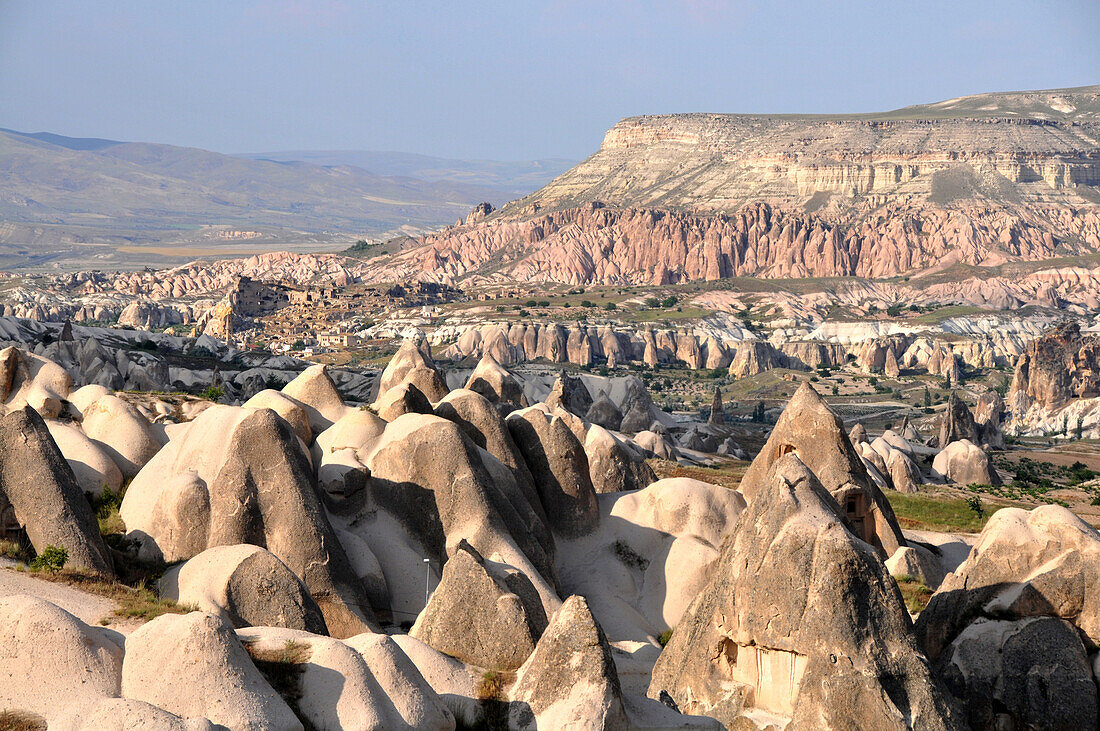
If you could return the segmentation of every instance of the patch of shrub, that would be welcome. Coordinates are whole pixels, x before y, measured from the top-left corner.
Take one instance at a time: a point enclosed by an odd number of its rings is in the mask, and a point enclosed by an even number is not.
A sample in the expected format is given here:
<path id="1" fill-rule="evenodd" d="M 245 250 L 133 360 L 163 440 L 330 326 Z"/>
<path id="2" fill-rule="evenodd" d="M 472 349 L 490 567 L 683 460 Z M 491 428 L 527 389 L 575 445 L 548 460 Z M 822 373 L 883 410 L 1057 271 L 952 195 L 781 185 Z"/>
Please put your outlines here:
<path id="1" fill-rule="evenodd" d="M 68 558 L 68 551 L 64 548 L 50 544 L 37 556 L 31 561 L 30 565 L 31 571 L 53 573 L 59 571 L 64 568 Z"/>
<path id="2" fill-rule="evenodd" d="M 224 389 L 218 386 L 210 386 L 199 394 L 200 398 L 216 402 L 222 398 L 225 394 Z"/>

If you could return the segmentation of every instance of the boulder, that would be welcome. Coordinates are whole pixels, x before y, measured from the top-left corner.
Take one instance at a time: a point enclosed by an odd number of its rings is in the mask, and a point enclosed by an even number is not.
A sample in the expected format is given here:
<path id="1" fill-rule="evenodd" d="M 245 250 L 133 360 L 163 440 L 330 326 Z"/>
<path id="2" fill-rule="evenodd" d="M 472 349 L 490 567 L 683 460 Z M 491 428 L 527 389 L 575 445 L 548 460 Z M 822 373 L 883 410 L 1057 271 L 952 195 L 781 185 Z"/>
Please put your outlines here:
<path id="1" fill-rule="evenodd" d="M 570 375 L 565 370 L 561 371 L 545 401 L 546 406 L 551 410 L 560 407 L 579 416 L 585 416 L 594 404 L 591 395 L 581 379 Z"/>
<path id="2" fill-rule="evenodd" d="M 83 492 L 98 497 L 106 488 L 117 494 L 120 490 L 124 478 L 116 464 L 98 444 L 90 439 L 78 428 L 67 423 L 52 420 L 45 422 L 51 436 L 72 470 L 78 484 Z"/>
<path id="3" fill-rule="evenodd" d="M 510 470 L 490 454 L 474 445 L 453 422 L 433 415 L 407 414 L 390 423 L 367 463 L 372 475 L 369 488 L 363 499 L 365 509 L 374 504 L 379 513 L 391 514 L 404 533 L 411 534 L 442 564 L 445 555 L 453 555 L 463 538 L 483 556 L 515 567 L 525 573 L 538 590 L 549 613 L 558 605 L 552 543 L 543 542 L 550 535 L 540 516 L 516 482 Z M 423 576 L 420 557 L 415 557 L 417 575 Z"/>
<path id="4" fill-rule="evenodd" d="M 388 363 L 379 380 L 378 393 L 382 394 L 403 383 L 413 384 L 434 404 L 448 393 L 446 382 L 428 355 L 422 350 L 417 341 L 410 339 L 405 339 L 398 350 Z"/>
<path id="5" fill-rule="evenodd" d="M 617 431 L 622 425 L 623 415 L 605 393 L 601 392 L 597 397 L 583 416 L 588 421 L 604 428 Z"/>
<path id="6" fill-rule="evenodd" d="M 381 419 L 390 422 L 407 413 L 429 414 L 433 413 L 432 404 L 416 385 L 409 383 L 402 383 L 383 393 L 373 405 L 374 410 Z"/>
<path id="7" fill-rule="evenodd" d="M 861 423 L 857 422 L 852 428 L 849 433 L 849 438 L 853 445 L 857 445 L 864 442 L 868 442 L 868 436 L 865 428 Z"/>
<path id="8" fill-rule="evenodd" d="M 290 425 L 273 411 L 217 406 L 202 413 L 181 437 L 171 440 L 131 483 L 119 511 L 132 537 L 140 542 L 142 555 L 171 562 L 188 559 L 213 546 L 248 543 L 267 548 L 304 582 L 323 613 L 327 627 L 334 636 L 350 636 L 369 628 L 373 617 L 345 553 L 325 515 L 308 457 Z"/>
<path id="9" fill-rule="evenodd" d="M 84 409 L 82 427 L 85 434 L 100 444 L 114 461 L 126 479 L 132 479 L 138 472 L 162 447 L 156 438 L 149 422 L 133 405 L 113 395 L 106 395 Z"/>
<path id="10" fill-rule="evenodd" d="M 649 453 L 654 457 L 666 460 L 676 460 L 678 457 L 678 452 L 674 444 L 663 435 L 648 430 L 644 430 L 634 435 L 633 440 L 639 447 Z"/>
<path id="11" fill-rule="evenodd" d="M 463 539 L 445 566 L 441 581 L 409 633 L 442 652 L 472 665 L 500 670 L 516 670 L 530 656 L 547 625 L 547 618 L 537 591 L 527 576 L 508 565 L 485 559 Z"/>
<path id="12" fill-rule="evenodd" d="M 936 671 L 965 706 L 972 728 L 1093 728 L 1098 722 L 1098 702 L 1089 666 L 1100 640 L 1100 533 L 1062 506 L 1048 505 L 1029 511 L 1007 507 L 993 514 L 965 561 L 948 575 L 917 620 L 915 630 Z"/>
<path id="13" fill-rule="evenodd" d="M 334 498 L 343 499 L 363 489 L 370 472 L 364 464 L 367 457 L 379 440 L 386 425 L 384 420 L 362 407 L 349 412 L 331 427 L 318 435 L 312 453 L 319 484 L 326 493 Z"/>
<path id="14" fill-rule="evenodd" d="M 750 504 L 764 484 L 773 465 L 786 453 L 795 452 L 837 502 L 856 533 L 877 548 L 884 559 L 905 543 L 902 533 L 892 509 L 879 488 L 875 485 L 844 431 L 842 422 L 808 383 L 802 383 L 776 423 L 765 445 L 746 471 L 739 488 Z"/>
<path id="15" fill-rule="evenodd" d="M 1099 722 L 1097 693 L 1089 653 L 1074 626 L 1065 620 L 1047 617 L 1031 617 L 1014 621 L 980 618 L 967 626 L 952 643 L 945 654 L 945 661 L 939 664 L 947 688 L 961 700 L 972 729 L 1024 728 L 1029 729 L 1079 729 L 1096 728 Z"/>
<path id="16" fill-rule="evenodd" d="M 939 559 L 928 549 L 919 545 L 900 547 L 885 563 L 888 573 L 896 578 L 907 576 L 917 580 L 934 590 L 940 585 L 944 577 L 944 571 Z"/>
<path id="17" fill-rule="evenodd" d="M 303 726 L 291 709 L 258 670 L 230 626 L 217 617 L 199 612 L 184 615 L 164 614 L 129 634 L 122 668 L 121 687 L 123 697 L 143 701 L 183 717 L 204 717 L 216 724 L 230 728 L 257 728 L 299 731 Z"/>
<path id="18" fill-rule="evenodd" d="M 648 695 L 655 699 L 665 690 L 684 712 L 708 715 L 735 729 L 764 718 L 776 727 L 810 728 L 943 729 L 959 727 L 953 710 L 932 677 L 927 662 L 913 640 L 910 621 L 897 588 L 875 551 L 851 532 L 828 491 L 794 453 L 778 458 L 723 545 L 707 585 L 695 598 L 655 665 Z"/>
<path id="19" fill-rule="evenodd" d="M 114 573 L 109 551 L 104 543 L 95 517 L 72 470 L 52 438 L 41 416 L 28 406 L 0 417 L 0 518 L 4 523 L 13 522 L 25 530 L 28 539 L 39 554 L 51 545 L 66 549 L 68 556 L 68 566 L 83 569 L 102 576 L 113 577 Z"/>
<path id="20" fill-rule="evenodd" d="M 593 424 L 588 430 L 584 446 L 584 450 L 588 458 L 591 481 L 596 493 L 607 493 L 641 489 L 656 481 L 656 476 L 642 454 L 636 451 L 601 426 Z"/>
<path id="21" fill-rule="evenodd" d="M 282 388 L 281 393 L 300 405 L 308 418 L 312 434 L 316 434 L 325 430 L 347 413 L 351 408 L 346 406 L 329 373 L 326 365 L 315 365 L 309 367 Z"/>
<path id="22" fill-rule="evenodd" d="M 0 708 L 7 714 L 32 714 L 54 726 L 67 716 L 79 717 L 94 708 L 102 699 L 119 695 L 123 656 L 123 650 L 109 631 L 91 627 L 58 606 L 39 598 L 26 595 L 14 595 L 0 598 L 0 693 Z M 14 725 L 10 728 L 37 728 L 31 725 L 22 726 Z"/>
<path id="23" fill-rule="evenodd" d="M 961 485 L 979 484 L 988 485 L 1000 485 L 1001 481 L 989 455 L 978 446 L 967 439 L 952 442 L 934 457 L 932 468 L 933 475 Z"/>
<path id="24" fill-rule="evenodd" d="M 539 497 L 554 532 L 569 536 L 582 534 L 594 528 L 598 520 L 595 492 L 590 475 L 588 458 L 582 445 L 564 420 L 535 406 L 511 413 L 506 421 L 509 430 L 532 474 Z"/>
<path id="25" fill-rule="evenodd" d="M 541 521 L 536 525 L 545 528 L 546 517 L 534 485 L 534 479 L 513 438 L 507 424 L 490 402 L 483 396 L 475 392 L 463 389 L 456 389 L 450 393 L 435 406 L 436 415 L 455 423 L 476 446 L 485 450 L 512 471 L 517 483 Z M 552 539 L 548 533 L 539 537 L 539 541 L 545 545 L 552 545 Z"/>
<path id="26" fill-rule="evenodd" d="M 949 645 L 969 623 L 978 618 L 1013 619 L 1041 616 L 1055 617 L 1072 622 L 1091 647 L 1100 646 L 1100 533 L 1067 509 L 1056 505 L 1045 505 L 1028 512 L 1018 508 L 1002 508 L 992 515 L 965 561 L 949 574 L 916 622 L 916 632 L 930 660 L 936 663 Z"/>
<path id="27" fill-rule="evenodd" d="M 625 729 L 629 727 L 617 673 L 608 642 L 583 597 L 571 596 L 555 612 L 534 651 L 517 673 L 515 682 L 510 691 L 508 726 L 512 729 L 554 728 L 559 729 Z"/>
<path id="28" fill-rule="evenodd" d="M 185 719 L 143 701 L 121 698 L 103 698 L 89 711 L 82 715 L 78 728 L 82 731 L 130 731 L 135 728 L 144 731 L 216 731 L 214 726 L 206 719 Z"/>
<path id="29" fill-rule="evenodd" d="M 109 395 L 112 392 L 104 386 L 97 384 L 88 384 L 77 389 L 71 392 L 69 396 L 69 400 L 72 406 L 76 408 L 78 412 L 82 413 L 86 408 L 103 396 Z"/>
<path id="30" fill-rule="evenodd" d="M 270 552 L 254 544 L 214 546 L 183 563 L 169 569 L 158 583 L 161 596 L 218 616 L 235 627 L 256 626 L 271 626 L 302 630 L 317 634 L 328 634 L 321 611 L 301 581 L 286 565 Z"/>
<path id="31" fill-rule="evenodd" d="M 486 354 L 481 359 L 466 383 L 465 388 L 479 393 L 493 403 L 497 404 L 506 411 L 526 407 L 528 403 L 522 387 L 512 376 L 491 354 Z"/>

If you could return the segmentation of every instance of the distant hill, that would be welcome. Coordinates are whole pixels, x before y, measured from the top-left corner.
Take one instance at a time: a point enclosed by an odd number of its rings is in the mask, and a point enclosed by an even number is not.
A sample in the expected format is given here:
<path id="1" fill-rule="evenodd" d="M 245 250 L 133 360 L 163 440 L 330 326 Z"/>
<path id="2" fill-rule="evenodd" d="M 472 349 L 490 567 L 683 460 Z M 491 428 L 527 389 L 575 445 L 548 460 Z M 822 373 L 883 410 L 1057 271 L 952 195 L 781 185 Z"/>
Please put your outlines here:
<path id="1" fill-rule="evenodd" d="M 177 146 L 0 130 L 0 269 L 74 258 L 116 266 L 148 261 L 157 263 L 179 251 L 179 257 L 281 248 L 342 248 L 357 239 L 429 232 L 466 215 L 478 202 L 489 201 L 497 205 L 540 186 L 524 179 L 537 173 L 541 163 L 469 163 L 466 173 L 437 173 L 420 177 L 372 172 L 354 165 L 248 158 Z M 441 169 L 431 159 L 389 154 L 386 171 Z M 463 161 L 444 161 L 457 172 Z"/>
<path id="2" fill-rule="evenodd" d="M 326 166 L 355 166 L 379 175 L 410 177 L 430 181 L 459 183 L 485 186 L 496 189 L 505 194 L 505 200 L 525 195 L 543 186 L 576 164 L 576 161 L 557 158 L 515 162 L 449 159 L 409 153 L 345 150 L 346 151 L 284 151 L 241 154 L 240 157 L 281 161 L 297 161 Z"/>

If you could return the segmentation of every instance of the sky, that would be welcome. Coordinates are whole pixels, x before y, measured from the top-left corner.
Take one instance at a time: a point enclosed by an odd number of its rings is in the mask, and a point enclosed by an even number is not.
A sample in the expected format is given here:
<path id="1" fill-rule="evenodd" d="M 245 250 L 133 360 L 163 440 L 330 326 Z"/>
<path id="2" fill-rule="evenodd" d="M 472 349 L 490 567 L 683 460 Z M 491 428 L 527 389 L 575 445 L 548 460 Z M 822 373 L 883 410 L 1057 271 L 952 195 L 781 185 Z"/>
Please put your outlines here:
<path id="1" fill-rule="evenodd" d="M 835 113 L 880 111 L 981 92 L 1100 84 L 1100 3 L 1095 0 L 956 0 L 797 1 L 701 0 L 519 0 L 502 1 L 198 0 L 149 2 L 136 0 L 0 0 L 0 126 L 22 131 L 187 145 L 223 152 L 342 149 L 402 151 L 457 158 L 524 160 L 554 156 L 579 160 L 596 151 L 605 131 L 623 116 L 681 112 Z"/>

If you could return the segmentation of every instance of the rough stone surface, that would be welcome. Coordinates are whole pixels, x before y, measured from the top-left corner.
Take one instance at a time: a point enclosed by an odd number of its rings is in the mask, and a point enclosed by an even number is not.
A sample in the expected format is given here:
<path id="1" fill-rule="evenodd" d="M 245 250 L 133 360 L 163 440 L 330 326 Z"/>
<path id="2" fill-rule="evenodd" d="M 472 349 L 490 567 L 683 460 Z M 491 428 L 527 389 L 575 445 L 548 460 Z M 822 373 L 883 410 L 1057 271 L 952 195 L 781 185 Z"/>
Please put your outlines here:
<path id="1" fill-rule="evenodd" d="M 272 411 L 220 406 L 205 410 L 180 437 L 172 440 L 142 471 L 130 485 L 119 511 L 131 535 L 142 543 L 142 554 L 168 561 L 186 560 L 213 546 L 248 543 L 267 548 L 305 583 L 324 615 L 329 631 L 335 636 L 349 636 L 366 630 L 373 620 L 371 611 L 321 503 L 309 459 L 289 424 Z"/>
<path id="2" fill-rule="evenodd" d="M 787 454 L 771 467 L 764 483 L 724 543 L 708 584 L 696 597 L 655 665 L 648 695 L 655 698 L 665 689 L 684 712 L 709 715 L 734 728 L 739 718 L 759 713 L 774 715 L 779 728 L 788 720 L 797 728 L 947 729 L 960 726 L 912 637 L 909 618 L 896 587 L 876 553 L 847 529 L 830 495 L 796 455 Z"/>
<path id="3" fill-rule="evenodd" d="M 379 380 L 378 393 L 382 394 L 403 383 L 412 383 L 433 403 L 437 402 L 447 394 L 448 390 L 445 380 L 437 369 L 429 354 L 415 340 L 405 339 L 384 370 Z"/>
<path id="4" fill-rule="evenodd" d="M 120 695 L 123 649 L 101 629 L 91 627 L 64 610 L 42 599 L 25 595 L 0 598 L 0 703 L 3 711 L 31 713 L 51 722 L 59 721 L 67 715 L 79 716 L 90 711 L 103 698 Z"/>
<path id="5" fill-rule="evenodd" d="M 941 449 L 946 447 L 952 442 L 964 439 L 976 444 L 980 444 L 980 432 L 968 407 L 953 390 L 949 397 L 947 407 L 942 417 L 939 435 L 939 445 Z"/>
<path id="6" fill-rule="evenodd" d="M 155 438 L 148 420 L 132 405 L 113 395 L 106 395 L 84 409 L 82 427 L 86 435 L 103 446 L 126 478 L 133 478 L 137 473 L 160 449 L 161 445 Z"/>
<path id="7" fill-rule="evenodd" d="M 564 535 L 578 535 L 593 529 L 598 521 L 598 511 L 589 470 L 589 460 L 582 445 L 563 419 L 549 414 L 537 407 L 530 407 L 509 415 L 507 425 L 532 474 L 536 488 L 553 530 Z"/>
<path id="8" fill-rule="evenodd" d="M 127 638 L 121 685 L 123 697 L 144 701 L 177 715 L 203 717 L 228 728 L 258 728 L 296 731 L 303 727 L 292 711 L 260 673 L 230 626 L 217 617 L 198 612 L 184 615 L 168 614 L 160 616 L 135 631 Z"/>
<path id="9" fill-rule="evenodd" d="M 69 567 L 81 568 L 103 576 L 114 576 L 114 571 L 109 552 L 100 534 L 98 524 L 71 468 L 56 445 L 41 417 L 30 406 L 0 416 L 0 516 L 6 517 L 9 510 L 16 523 L 23 528 L 36 551 L 40 553 L 51 545 L 67 549 Z"/>
<path id="10" fill-rule="evenodd" d="M 501 406 L 503 410 L 509 411 L 518 408 L 526 407 L 528 403 L 522 387 L 508 371 L 490 354 L 486 354 L 481 359 L 466 383 L 465 388 L 479 393 L 484 396 L 490 401 Z"/>
<path id="11" fill-rule="evenodd" d="M 591 395 L 581 379 L 570 375 L 563 370 L 559 375 L 545 401 L 548 408 L 552 410 L 559 406 L 570 412 L 579 416 L 585 416 L 594 403 Z"/>
<path id="12" fill-rule="evenodd" d="M 555 728 L 560 729 L 625 729 L 629 727 L 618 678 L 610 647 L 602 630 L 591 614 L 586 600 L 578 595 L 567 599 L 554 615 L 533 653 L 519 670 L 510 692 L 509 728 L 516 729 Z"/>
<path id="13" fill-rule="evenodd" d="M 882 493 L 874 484 L 844 431 L 841 421 L 808 383 L 803 383 L 788 403 L 762 450 L 746 471 L 739 488 L 750 504 L 765 483 L 772 466 L 786 453 L 794 451 L 837 502 L 862 538 L 878 548 L 884 559 L 905 543 L 892 509 Z"/>
<path id="14" fill-rule="evenodd" d="M 409 633 L 445 654 L 476 666 L 501 670 L 518 669 L 532 653 L 548 622 L 537 590 L 524 574 L 505 564 L 487 561 L 465 541 L 461 542 L 444 567 L 441 582 Z"/>
<path id="15" fill-rule="evenodd" d="M 588 430 L 584 447 L 589 463 L 589 472 L 594 489 L 598 493 L 608 493 L 642 489 L 646 487 L 657 479 L 653 470 L 646 462 L 643 456 L 604 428 L 593 424 Z"/>
<path id="16" fill-rule="evenodd" d="M 960 485 L 980 484 L 989 485 L 1000 485 L 1001 481 L 989 455 L 978 446 L 967 439 L 952 442 L 934 458 L 932 468 L 933 474 Z"/>
<path id="17" fill-rule="evenodd" d="M 303 630 L 318 634 L 328 634 L 321 611 L 302 582 L 275 555 L 253 544 L 213 546 L 184 563 L 168 570 L 159 582 L 160 595 L 175 601 L 221 617 L 235 627 L 256 626 L 272 626 Z"/>

